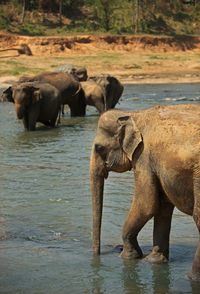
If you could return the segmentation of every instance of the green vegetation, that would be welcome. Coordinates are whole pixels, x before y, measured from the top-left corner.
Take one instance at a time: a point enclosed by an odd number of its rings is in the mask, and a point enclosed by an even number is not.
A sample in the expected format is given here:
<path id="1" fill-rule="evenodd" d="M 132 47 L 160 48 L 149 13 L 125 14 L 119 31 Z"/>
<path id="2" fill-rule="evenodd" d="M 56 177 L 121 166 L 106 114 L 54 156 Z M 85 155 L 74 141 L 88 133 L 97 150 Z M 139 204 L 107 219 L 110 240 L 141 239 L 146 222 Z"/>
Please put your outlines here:
<path id="1" fill-rule="evenodd" d="M 155 0 L 153 1 L 145 0 L 56 0 L 1 0 L 0 9 L 0 29 L 19 34 L 26 35 L 64 35 L 74 33 L 93 33 L 128 34 L 133 34 L 137 33 L 144 34 L 177 35 L 192 35 L 200 33 L 200 24 L 199 20 L 200 14 L 200 0 Z"/>

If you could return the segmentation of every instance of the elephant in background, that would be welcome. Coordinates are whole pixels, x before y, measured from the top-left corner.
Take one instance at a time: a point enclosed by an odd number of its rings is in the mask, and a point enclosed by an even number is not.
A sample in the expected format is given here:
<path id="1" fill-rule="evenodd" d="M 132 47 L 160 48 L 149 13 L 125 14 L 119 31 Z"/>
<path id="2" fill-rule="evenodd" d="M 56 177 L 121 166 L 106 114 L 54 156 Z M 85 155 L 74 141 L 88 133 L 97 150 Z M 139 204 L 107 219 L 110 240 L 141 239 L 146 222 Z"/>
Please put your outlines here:
<path id="1" fill-rule="evenodd" d="M 172 105 L 168 106 L 160 105 L 144 110 L 130 112 L 117 110 L 110 110 L 102 114 L 98 123 L 97 135 L 94 140 L 90 163 L 90 177 L 93 212 L 93 248 L 94 254 L 100 254 L 100 241 L 103 201 L 104 180 L 108 177 L 109 172 L 113 171 L 121 173 L 133 169 L 135 181 L 133 201 L 122 231 L 123 249 L 121 256 L 125 258 L 141 258 L 143 254 L 137 239 L 138 234 L 145 224 L 153 217 L 154 221 L 153 240 L 153 250 L 145 259 L 150 262 L 157 263 L 167 262 L 169 255 L 169 238 L 174 207 L 187 214 L 192 216 L 200 234 L 200 147 L 199 143 L 200 133 L 200 105 L 189 104 L 187 105 Z M 189 276 L 194 280 L 200 280 L 200 239 Z"/>
<path id="2" fill-rule="evenodd" d="M 54 67 L 53 70 L 55 72 L 63 72 L 71 74 L 79 81 L 86 81 L 88 79 L 87 70 L 85 67 L 81 67 L 75 66 L 71 64 L 64 64 L 57 67 Z"/>
<path id="3" fill-rule="evenodd" d="M 118 79 L 108 74 L 99 74 L 99 75 L 92 77 L 89 78 L 100 85 L 101 85 L 104 90 L 106 94 L 106 106 L 107 110 L 110 109 L 114 108 L 115 106 L 118 102 L 123 92 L 124 88 L 123 86 Z"/>
<path id="4" fill-rule="evenodd" d="M 85 101 L 84 94 L 79 81 L 76 80 L 71 74 L 62 72 L 45 72 L 47 73 L 42 73 L 32 77 L 21 77 L 19 81 L 20 82 L 30 82 L 37 81 L 51 84 L 59 90 L 61 98 L 61 104 L 65 105 L 67 103 L 70 109 L 71 116 L 85 116 L 86 106 Z"/>
<path id="5" fill-rule="evenodd" d="M 15 104 L 15 108 L 18 119 L 23 119 L 24 128 L 29 131 L 35 130 L 36 126 L 36 122 L 40 122 L 46 125 L 46 126 L 55 127 L 56 122 L 61 103 L 61 99 L 59 91 L 55 87 L 51 85 L 46 83 L 34 82 L 26 82 L 19 85 L 14 85 L 12 88 L 12 96 Z"/>
<path id="6" fill-rule="evenodd" d="M 14 101 L 12 95 L 12 86 L 9 87 L 5 90 L 3 92 L 1 97 L 1 101 L 4 102 L 5 102 L 5 101 L 14 103 Z"/>
<path id="7" fill-rule="evenodd" d="M 88 80 L 88 81 L 81 82 L 81 85 L 84 92 L 86 105 L 95 106 L 99 113 L 102 113 L 107 110 L 106 103 L 106 97 L 105 92 L 101 85 L 97 84 L 96 82 L 92 80 Z"/>

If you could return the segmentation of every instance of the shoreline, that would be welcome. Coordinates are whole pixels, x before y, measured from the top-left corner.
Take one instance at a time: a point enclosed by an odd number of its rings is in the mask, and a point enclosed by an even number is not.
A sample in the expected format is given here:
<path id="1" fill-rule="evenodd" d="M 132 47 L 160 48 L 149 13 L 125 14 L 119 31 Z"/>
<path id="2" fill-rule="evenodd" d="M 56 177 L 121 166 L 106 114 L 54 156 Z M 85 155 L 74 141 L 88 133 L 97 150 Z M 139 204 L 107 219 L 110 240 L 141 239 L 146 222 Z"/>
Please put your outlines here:
<path id="1" fill-rule="evenodd" d="M 184 75 L 170 74 L 156 74 L 149 75 L 151 74 L 131 75 L 132 76 L 122 75 L 118 74 L 114 75 L 121 83 L 125 85 L 126 84 L 176 84 L 183 83 L 187 84 L 194 83 L 200 83 L 200 74 L 189 74 L 189 73 Z M 4 88 L 8 87 L 17 81 L 19 77 L 11 76 L 3 76 L 5 77 L 0 77 L 0 88 Z"/>

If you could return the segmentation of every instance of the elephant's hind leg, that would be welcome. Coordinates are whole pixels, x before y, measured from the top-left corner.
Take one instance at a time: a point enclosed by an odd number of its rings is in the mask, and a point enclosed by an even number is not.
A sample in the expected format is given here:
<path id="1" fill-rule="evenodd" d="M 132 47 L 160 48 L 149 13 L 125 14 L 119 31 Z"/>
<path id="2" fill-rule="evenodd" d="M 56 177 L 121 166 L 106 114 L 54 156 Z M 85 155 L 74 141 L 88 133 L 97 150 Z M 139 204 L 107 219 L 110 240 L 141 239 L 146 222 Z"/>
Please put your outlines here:
<path id="1" fill-rule="evenodd" d="M 171 221 L 174 207 L 171 203 L 164 199 L 161 199 L 159 208 L 157 213 L 154 217 L 154 221 L 153 242 L 153 249 L 151 253 L 146 257 L 146 260 L 153 263 L 161 263 L 166 262 L 168 261 L 169 253 L 169 238 L 171 226 Z"/>
<path id="2" fill-rule="evenodd" d="M 198 230 L 200 235 L 200 177 L 198 175 L 198 180 L 197 178 L 195 179 L 194 188 L 194 202 L 193 217 L 196 224 Z M 198 244 L 194 258 L 191 273 L 190 271 L 189 276 L 191 279 L 200 281 L 200 237 L 199 235 L 199 240 Z"/>

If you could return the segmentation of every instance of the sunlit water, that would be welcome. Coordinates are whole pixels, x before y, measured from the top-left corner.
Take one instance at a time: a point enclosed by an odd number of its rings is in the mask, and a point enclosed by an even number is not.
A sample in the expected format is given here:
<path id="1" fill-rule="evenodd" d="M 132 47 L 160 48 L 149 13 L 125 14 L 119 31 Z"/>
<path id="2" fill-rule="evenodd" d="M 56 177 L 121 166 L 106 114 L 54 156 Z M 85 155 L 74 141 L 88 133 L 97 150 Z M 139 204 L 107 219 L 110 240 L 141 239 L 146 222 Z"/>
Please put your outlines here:
<path id="1" fill-rule="evenodd" d="M 122 244 L 121 233 L 132 199 L 134 184 L 132 171 L 121 174 L 111 173 L 106 181 L 102 233 L 102 255 L 98 257 L 93 257 L 91 246 L 91 229 L 92 219 L 89 180 L 89 162 L 92 143 L 96 133 L 98 117 L 94 108 L 90 107 L 85 118 L 70 118 L 67 113 L 62 120 L 62 125 L 54 129 L 48 129 L 38 123 L 37 132 L 25 132 L 21 121 L 17 120 L 13 103 L 0 103 L 0 110 L 0 249 L 0 293 L 9 293 L 76 294 L 105 293 L 109 294 L 168 293 L 199 293 L 200 284 L 191 283 L 187 276 L 191 268 L 194 255 L 198 240 L 198 233 L 192 218 L 175 210 L 173 217 L 171 236 L 170 257 L 169 263 L 164 265 L 151 265 L 142 260 L 136 261 L 125 261 L 119 257 L 119 252 L 113 249 L 117 244 Z M 126 85 L 123 96 L 117 107 L 124 110 L 135 109 L 142 109 L 159 103 L 199 103 L 200 85 L 193 84 L 175 85 Z M 152 220 L 143 229 L 139 235 L 139 241 L 145 254 L 150 252 L 152 247 Z"/>

